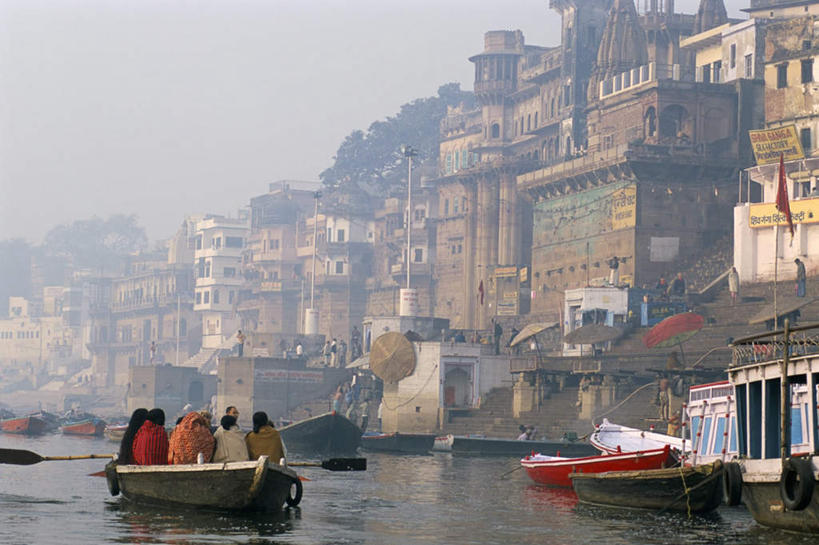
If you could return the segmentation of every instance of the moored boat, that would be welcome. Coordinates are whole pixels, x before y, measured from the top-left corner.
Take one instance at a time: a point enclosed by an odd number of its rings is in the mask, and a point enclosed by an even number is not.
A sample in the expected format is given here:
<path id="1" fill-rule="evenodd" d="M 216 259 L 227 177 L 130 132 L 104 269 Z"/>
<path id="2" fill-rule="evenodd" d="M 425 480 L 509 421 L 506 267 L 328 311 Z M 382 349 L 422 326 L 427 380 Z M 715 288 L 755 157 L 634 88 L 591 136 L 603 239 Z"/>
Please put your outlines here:
<path id="1" fill-rule="evenodd" d="M 660 469 L 674 465 L 677 461 L 668 445 L 660 449 L 616 454 L 607 454 L 575 458 L 571 458 L 538 454 L 528 456 L 521 460 L 521 465 L 532 480 L 540 484 L 563 487 L 572 487 L 572 482 L 569 476 L 573 473 L 599 473 L 613 471 Z"/>
<path id="2" fill-rule="evenodd" d="M 490 455 L 522 457 L 535 452 L 550 456 L 557 456 L 559 452 L 568 457 L 574 457 L 593 456 L 599 454 L 598 450 L 588 443 L 579 441 L 557 440 L 522 440 L 491 438 L 472 436 L 459 436 L 450 434 L 435 438 L 433 450 L 466 455 Z"/>
<path id="3" fill-rule="evenodd" d="M 819 323 L 790 329 L 786 320 L 784 330 L 738 339 L 733 344 L 733 359 L 727 375 L 736 392 L 737 434 L 739 457 L 735 486 L 741 486 L 742 500 L 756 521 L 763 525 L 793 531 L 819 534 L 819 492 L 816 488 L 818 466 L 814 457 L 819 447 L 819 417 L 815 408 L 819 402 L 819 356 L 816 349 L 819 338 Z"/>
<path id="4" fill-rule="evenodd" d="M 36 416 L 30 415 L 28 416 L 13 418 L 0 421 L 0 430 L 6 433 L 32 435 L 44 434 L 47 430 L 47 422 Z"/>
<path id="5" fill-rule="evenodd" d="M 72 422 L 66 422 L 61 427 L 62 434 L 69 435 L 92 436 L 102 436 L 106 427 L 105 421 L 97 418 L 93 418 Z"/>
<path id="6" fill-rule="evenodd" d="M 604 419 L 602 423 L 597 426 L 589 438 L 589 442 L 602 452 L 613 454 L 625 452 L 630 452 L 660 449 L 667 445 L 678 452 L 682 452 L 683 446 L 682 439 L 664 434 L 632 428 L 616 424 Z"/>
<path id="7" fill-rule="evenodd" d="M 132 465 L 119 465 L 114 461 L 106 465 L 106 476 L 111 494 L 115 496 L 120 494 L 127 500 L 145 504 L 178 506 L 191 508 L 236 511 L 277 511 L 286 505 L 297 506 L 302 496 L 302 486 L 297 474 L 288 467 L 269 462 L 266 455 L 255 461 L 223 463 L 142 466 Z"/>
<path id="8" fill-rule="evenodd" d="M 723 498 L 723 485 L 721 477 L 723 473 L 723 464 L 719 460 L 709 464 L 691 467 L 632 471 L 613 471 L 602 473 L 574 473 L 570 475 L 573 488 L 580 502 L 595 505 L 630 509 L 665 510 L 679 511 L 691 513 L 704 513 L 712 511 L 719 506 Z"/>
<path id="9" fill-rule="evenodd" d="M 428 454 L 432 449 L 435 438 L 435 434 L 422 434 L 402 433 L 396 432 L 394 433 L 366 433 L 361 438 L 361 448 L 370 451 L 381 451 L 414 454 Z"/>
<path id="10" fill-rule="evenodd" d="M 288 450 L 293 451 L 306 455 L 336 456 L 355 453 L 361 442 L 362 430 L 344 416 L 334 411 L 313 417 L 279 428 L 279 432 Z"/>
<path id="11" fill-rule="evenodd" d="M 104 435 L 108 440 L 117 442 L 121 441 L 128 427 L 127 423 L 122 425 L 107 425 L 104 430 Z"/>

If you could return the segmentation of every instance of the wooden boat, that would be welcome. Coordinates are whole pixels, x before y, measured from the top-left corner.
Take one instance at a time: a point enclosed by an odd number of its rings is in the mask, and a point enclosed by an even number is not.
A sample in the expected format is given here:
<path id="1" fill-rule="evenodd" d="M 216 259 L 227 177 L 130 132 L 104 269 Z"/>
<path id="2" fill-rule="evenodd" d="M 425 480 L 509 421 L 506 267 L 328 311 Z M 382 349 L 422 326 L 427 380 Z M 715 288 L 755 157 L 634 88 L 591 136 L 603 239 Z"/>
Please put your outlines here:
<path id="1" fill-rule="evenodd" d="M 28 416 L 13 418 L 0 421 L 0 429 L 6 433 L 32 435 L 44 434 L 47 430 L 47 423 L 42 419 L 36 416 L 30 415 Z"/>
<path id="2" fill-rule="evenodd" d="M 591 445 L 584 442 L 573 442 L 565 440 L 519 440 L 492 438 L 473 436 L 457 436 L 451 434 L 435 438 L 433 450 L 466 455 L 490 455 L 522 457 L 532 453 L 539 453 L 551 456 L 558 456 L 561 452 L 564 456 L 573 457 L 596 456 L 600 453 Z"/>
<path id="3" fill-rule="evenodd" d="M 786 329 L 734 340 L 732 363 L 728 370 L 728 377 L 735 390 L 738 448 L 737 471 L 725 473 L 733 476 L 734 487 L 741 487 L 742 500 L 755 520 L 762 525 L 793 531 L 819 534 L 819 492 L 816 488 L 817 472 L 817 414 L 814 409 L 819 401 L 819 354 L 816 347 L 819 340 L 819 323 L 791 328 L 786 321 Z M 783 399 L 789 410 L 783 411 Z M 783 367 L 787 370 L 783 381 Z"/>
<path id="4" fill-rule="evenodd" d="M 573 483 L 569 477 L 570 473 L 599 473 L 611 471 L 641 470 L 658 469 L 673 466 L 677 461 L 671 452 L 671 448 L 667 445 L 661 449 L 617 454 L 608 454 L 576 458 L 571 458 L 538 454 L 525 457 L 521 461 L 522 466 L 533 481 L 550 486 L 571 487 Z"/>
<path id="5" fill-rule="evenodd" d="M 102 436 L 106 428 L 106 424 L 102 419 L 95 418 L 65 423 L 60 427 L 63 434 L 68 435 L 93 436 L 97 437 Z"/>
<path id="6" fill-rule="evenodd" d="M 104 431 L 104 435 L 108 440 L 117 442 L 121 442 L 122 439 L 129 425 L 125 424 L 123 425 L 109 425 L 105 427 Z"/>
<path id="7" fill-rule="evenodd" d="M 435 438 L 435 434 L 408 434 L 396 432 L 387 434 L 379 433 L 365 433 L 361 438 L 361 448 L 370 451 L 381 451 L 414 454 L 428 454 L 432 449 Z"/>
<path id="8" fill-rule="evenodd" d="M 355 453 L 361 442 L 362 430 L 344 416 L 334 411 L 313 417 L 279 428 L 280 434 L 288 450 L 297 452 L 304 455 L 338 456 Z"/>
<path id="9" fill-rule="evenodd" d="M 256 461 L 200 464 L 151 466 L 119 465 L 114 461 L 105 466 L 109 490 L 113 496 L 120 494 L 127 500 L 146 504 L 235 511 L 278 511 L 286 504 L 292 506 L 298 505 L 302 492 L 302 486 L 297 474 L 288 467 L 268 462 L 267 456 L 262 456 Z"/>
<path id="10" fill-rule="evenodd" d="M 633 471 L 613 471 L 602 473 L 571 473 L 572 487 L 581 503 L 631 509 L 668 510 L 696 513 L 704 513 L 712 511 L 719 506 L 723 498 L 723 485 L 722 481 L 723 465 L 719 460 L 711 464 L 689 467 Z"/>
<path id="11" fill-rule="evenodd" d="M 602 452 L 613 454 L 621 453 L 661 449 L 667 445 L 676 451 L 681 452 L 683 448 L 682 439 L 659 433 L 632 428 L 616 424 L 604 419 L 602 423 L 596 426 L 595 430 L 589 438 L 589 442 Z"/>

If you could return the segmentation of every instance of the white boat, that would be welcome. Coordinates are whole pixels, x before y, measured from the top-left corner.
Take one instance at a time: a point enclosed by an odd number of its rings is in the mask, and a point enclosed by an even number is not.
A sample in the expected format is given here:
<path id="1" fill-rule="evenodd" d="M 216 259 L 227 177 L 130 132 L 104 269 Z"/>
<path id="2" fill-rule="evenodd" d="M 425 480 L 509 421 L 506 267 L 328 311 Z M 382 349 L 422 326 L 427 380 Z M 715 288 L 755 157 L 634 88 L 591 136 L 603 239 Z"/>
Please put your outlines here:
<path id="1" fill-rule="evenodd" d="M 741 480 L 742 499 L 756 521 L 766 526 L 815 534 L 819 534 L 819 491 L 815 491 L 817 467 L 814 457 L 819 447 L 818 415 L 816 409 L 819 396 L 819 323 L 789 329 L 786 320 L 786 329 L 736 340 L 733 344 L 733 359 L 728 371 L 729 379 L 735 389 L 736 399 L 738 458 L 734 478 Z M 765 353 L 765 360 L 761 362 L 760 353 Z M 789 409 L 783 411 L 786 402 Z"/>
<path id="2" fill-rule="evenodd" d="M 687 416 L 684 427 L 684 448 L 685 464 L 690 465 L 706 464 L 719 460 L 723 462 L 733 460 L 737 455 L 736 416 L 736 402 L 733 387 L 728 380 L 700 385 L 689 387 L 689 399 L 686 412 Z"/>
<path id="3" fill-rule="evenodd" d="M 590 443 L 602 452 L 613 454 L 624 452 L 631 452 L 661 449 L 667 445 L 678 452 L 683 452 L 683 439 L 664 434 L 632 428 L 616 424 L 604 419 L 602 423 L 597 426 L 589 439 Z"/>

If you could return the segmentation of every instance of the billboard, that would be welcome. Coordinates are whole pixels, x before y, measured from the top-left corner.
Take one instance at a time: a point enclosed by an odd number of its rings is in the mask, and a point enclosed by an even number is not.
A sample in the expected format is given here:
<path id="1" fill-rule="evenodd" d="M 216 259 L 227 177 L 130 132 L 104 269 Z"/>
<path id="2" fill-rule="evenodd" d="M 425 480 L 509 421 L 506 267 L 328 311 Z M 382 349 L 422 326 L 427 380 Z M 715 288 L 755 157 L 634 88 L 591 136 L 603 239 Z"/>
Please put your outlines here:
<path id="1" fill-rule="evenodd" d="M 795 125 L 788 125 L 778 128 L 758 130 L 750 130 L 749 135 L 751 144 L 757 164 L 762 165 L 778 162 L 782 153 L 785 161 L 795 160 L 804 158 L 804 154 Z"/>
<path id="2" fill-rule="evenodd" d="M 758 228 L 769 227 L 775 225 L 787 225 L 787 219 L 785 215 L 777 210 L 775 203 L 759 203 L 750 205 L 749 216 L 749 226 L 752 228 Z M 790 207 L 792 218 L 794 224 L 807 224 L 819 222 L 819 198 L 810 198 L 790 201 Z"/>

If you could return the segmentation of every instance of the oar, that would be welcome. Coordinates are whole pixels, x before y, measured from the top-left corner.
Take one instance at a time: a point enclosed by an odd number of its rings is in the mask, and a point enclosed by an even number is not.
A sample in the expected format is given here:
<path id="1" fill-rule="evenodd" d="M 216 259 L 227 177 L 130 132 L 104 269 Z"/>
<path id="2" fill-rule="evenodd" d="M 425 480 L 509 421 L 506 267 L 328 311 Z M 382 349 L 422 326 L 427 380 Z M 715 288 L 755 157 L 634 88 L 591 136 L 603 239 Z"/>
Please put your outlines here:
<path id="1" fill-rule="evenodd" d="M 286 465 L 296 467 L 320 467 L 327 470 L 334 471 L 365 471 L 367 468 L 367 458 L 333 458 L 319 462 L 288 462 Z"/>
<path id="2" fill-rule="evenodd" d="M 92 454 L 72 456 L 42 456 L 31 451 L 14 449 L 8 449 L 0 448 L 0 463 L 19 465 L 31 465 L 46 461 L 64 461 L 86 459 L 110 459 L 114 457 L 114 454 Z"/>

